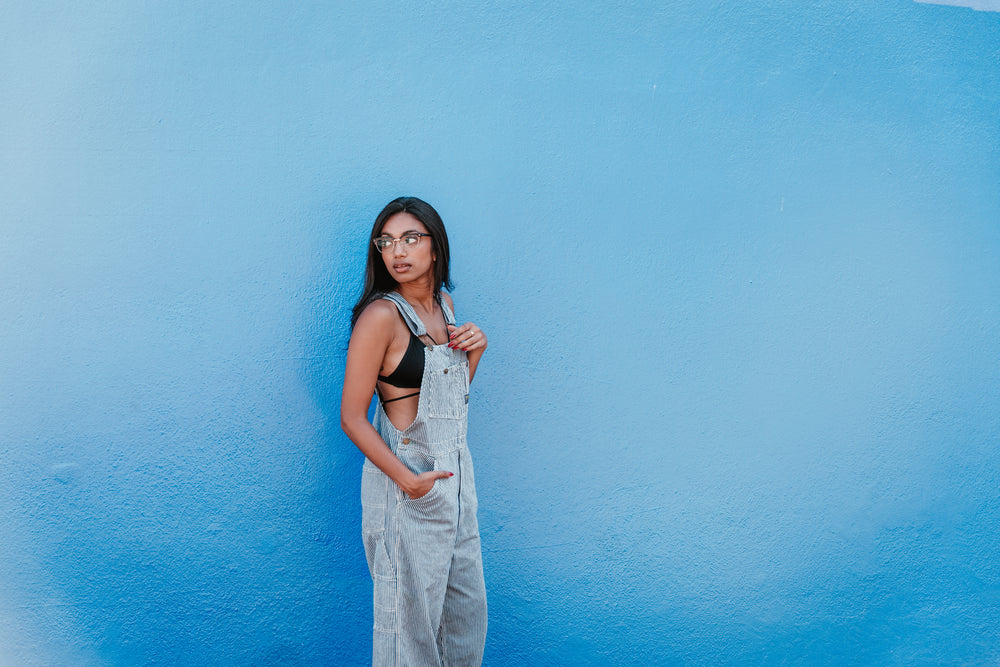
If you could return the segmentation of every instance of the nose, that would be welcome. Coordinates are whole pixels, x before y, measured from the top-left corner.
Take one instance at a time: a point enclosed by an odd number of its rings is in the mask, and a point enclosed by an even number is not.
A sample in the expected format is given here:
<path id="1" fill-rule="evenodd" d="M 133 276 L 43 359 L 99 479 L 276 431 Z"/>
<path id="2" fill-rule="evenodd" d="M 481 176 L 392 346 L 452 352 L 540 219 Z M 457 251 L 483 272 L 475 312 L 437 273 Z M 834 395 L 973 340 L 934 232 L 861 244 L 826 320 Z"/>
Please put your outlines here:
<path id="1" fill-rule="evenodd" d="M 393 239 L 393 248 L 394 256 L 406 256 L 406 252 L 405 243 L 402 243 L 403 239 Z"/>

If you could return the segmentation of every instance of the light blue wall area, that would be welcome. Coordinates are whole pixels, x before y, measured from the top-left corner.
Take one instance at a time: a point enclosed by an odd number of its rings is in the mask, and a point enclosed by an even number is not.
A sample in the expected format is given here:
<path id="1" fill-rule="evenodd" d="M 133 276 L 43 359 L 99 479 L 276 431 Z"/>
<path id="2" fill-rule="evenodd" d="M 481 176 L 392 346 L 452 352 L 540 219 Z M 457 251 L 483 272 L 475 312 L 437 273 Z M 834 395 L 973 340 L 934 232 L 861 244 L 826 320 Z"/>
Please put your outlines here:
<path id="1" fill-rule="evenodd" d="M 471 425 L 491 615 L 487 665 L 992 663 L 1000 659 L 999 501 L 1000 363 L 1000 13 L 901 1 L 790 2 L 469 5 L 443 2 L 334 7 L 327 3 L 6 3 L 0 9 L 0 653 L 3 665 L 362 665 L 369 657 L 370 593 L 360 537 L 359 454 L 339 430 L 339 394 L 349 309 L 358 293 L 366 233 L 381 205 L 399 194 L 417 194 L 437 206 L 450 230 L 459 317 L 487 330 L 491 345 L 474 385 Z"/>

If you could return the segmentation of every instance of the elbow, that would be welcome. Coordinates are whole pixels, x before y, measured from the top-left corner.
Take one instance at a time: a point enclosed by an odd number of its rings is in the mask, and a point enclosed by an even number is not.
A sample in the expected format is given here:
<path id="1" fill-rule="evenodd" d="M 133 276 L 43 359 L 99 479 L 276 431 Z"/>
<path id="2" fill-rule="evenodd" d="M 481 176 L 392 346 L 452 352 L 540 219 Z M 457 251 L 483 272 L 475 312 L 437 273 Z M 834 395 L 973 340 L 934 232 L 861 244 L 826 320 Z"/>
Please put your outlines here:
<path id="1" fill-rule="evenodd" d="M 350 437 L 351 433 L 353 429 L 352 426 L 354 421 L 353 417 L 342 409 L 340 413 L 340 426 L 343 432 Z"/>
<path id="2" fill-rule="evenodd" d="M 340 426 L 343 432 L 353 441 L 363 426 L 368 425 L 367 415 L 360 415 L 354 414 L 349 411 L 341 411 L 340 418 Z"/>

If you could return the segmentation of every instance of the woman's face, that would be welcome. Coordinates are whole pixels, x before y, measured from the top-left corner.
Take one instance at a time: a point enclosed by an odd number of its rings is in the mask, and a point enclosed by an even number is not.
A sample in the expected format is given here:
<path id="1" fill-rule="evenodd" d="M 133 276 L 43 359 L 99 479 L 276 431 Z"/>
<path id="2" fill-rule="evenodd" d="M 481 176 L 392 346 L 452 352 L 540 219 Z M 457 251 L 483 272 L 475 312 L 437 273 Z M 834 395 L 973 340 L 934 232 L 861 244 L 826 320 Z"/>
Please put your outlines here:
<path id="1" fill-rule="evenodd" d="M 433 250 L 433 245 L 429 236 L 421 236 L 416 244 L 409 245 L 402 241 L 398 241 L 381 253 L 382 259 L 391 277 L 398 283 L 410 282 L 422 277 L 430 272 L 432 276 L 435 258 Z M 406 212 L 399 212 L 390 217 L 383 226 L 379 236 L 400 239 L 410 234 L 427 234 L 427 229 L 416 217 Z"/>

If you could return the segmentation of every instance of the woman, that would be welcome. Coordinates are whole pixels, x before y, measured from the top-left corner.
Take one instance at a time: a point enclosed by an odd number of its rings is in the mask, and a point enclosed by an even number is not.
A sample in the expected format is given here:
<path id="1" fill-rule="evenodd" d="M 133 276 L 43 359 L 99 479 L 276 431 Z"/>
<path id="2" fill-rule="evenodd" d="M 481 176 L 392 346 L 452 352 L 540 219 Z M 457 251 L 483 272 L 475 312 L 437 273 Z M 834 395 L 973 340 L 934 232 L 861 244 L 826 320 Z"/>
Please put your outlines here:
<path id="1" fill-rule="evenodd" d="M 342 397 L 341 422 L 343 430 L 366 456 L 362 474 L 362 528 L 366 555 L 374 586 L 373 665 L 479 665 L 482 660 L 486 629 L 486 605 L 472 464 L 466 442 L 468 387 L 487 344 L 486 335 L 473 323 L 455 326 L 452 298 L 441 289 L 450 288 L 448 240 L 440 216 L 430 205 L 417 198 L 403 197 L 390 202 L 376 218 L 370 237 L 364 291 L 354 309 Z M 366 419 L 373 392 L 378 398 L 373 424 Z"/>

